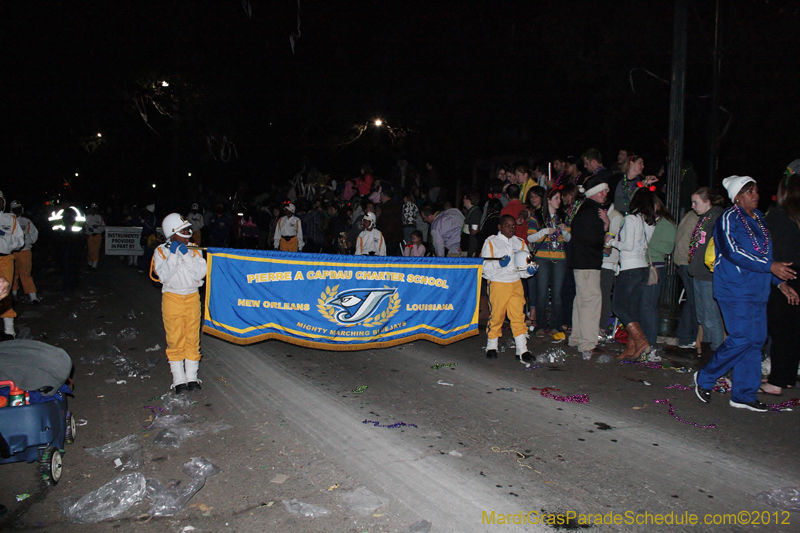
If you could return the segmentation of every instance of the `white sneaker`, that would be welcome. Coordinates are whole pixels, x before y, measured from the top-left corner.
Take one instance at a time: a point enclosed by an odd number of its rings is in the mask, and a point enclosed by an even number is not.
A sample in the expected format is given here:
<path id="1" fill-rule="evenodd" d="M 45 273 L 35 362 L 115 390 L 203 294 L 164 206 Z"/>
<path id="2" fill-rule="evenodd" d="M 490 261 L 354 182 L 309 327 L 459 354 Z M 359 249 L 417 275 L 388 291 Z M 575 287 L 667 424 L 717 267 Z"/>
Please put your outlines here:
<path id="1" fill-rule="evenodd" d="M 696 347 L 696 341 L 694 341 L 688 344 L 684 344 L 677 346 L 681 349 L 695 349 Z"/>
<path id="2" fill-rule="evenodd" d="M 591 360 L 592 355 L 592 351 L 583 351 L 585 352 L 581 352 L 581 355 L 583 360 L 587 361 Z"/>

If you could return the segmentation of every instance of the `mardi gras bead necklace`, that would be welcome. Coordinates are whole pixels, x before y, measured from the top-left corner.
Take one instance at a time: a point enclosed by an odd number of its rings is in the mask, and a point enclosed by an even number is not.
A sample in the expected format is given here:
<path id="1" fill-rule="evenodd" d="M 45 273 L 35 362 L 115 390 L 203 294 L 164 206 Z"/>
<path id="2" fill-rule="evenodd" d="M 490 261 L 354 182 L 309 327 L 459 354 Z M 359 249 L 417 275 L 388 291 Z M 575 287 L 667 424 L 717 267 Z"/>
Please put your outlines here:
<path id="1" fill-rule="evenodd" d="M 566 226 L 570 226 L 579 208 L 583 202 L 583 200 L 577 200 L 571 205 L 570 205 L 566 211 Z"/>
<path id="2" fill-rule="evenodd" d="M 711 214 L 707 213 L 704 218 L 697 223 L 691 235 L 688 258 L 690 264 L 691 263 L 701 242 L 701 238 L 705 242 L 706 226 L 711 219 Z"/>
<path id="3" fill-rule="evenodd" d="M 630 180 L 625 176 L 623 184 L 623 199 L 624 205 L 620 207 L 627 211 L 631 200 L 633 195 L 638 188 L 638 184 L 637 179 Z"/>
<path id="4" fill-rule="evenodd" d="M 769 252 L 769 232 L 760 216 L 754 212 L 753 217 L 763 236 L 763 244 L 758 243 L 755 233 L 747 222 L 743 212 L 744 211 L 740 206 L 736 205 L 734 207 L 741 222 L 744 226 L 751 241 L 754 251 L 760 254 L 767 255 Z"/>

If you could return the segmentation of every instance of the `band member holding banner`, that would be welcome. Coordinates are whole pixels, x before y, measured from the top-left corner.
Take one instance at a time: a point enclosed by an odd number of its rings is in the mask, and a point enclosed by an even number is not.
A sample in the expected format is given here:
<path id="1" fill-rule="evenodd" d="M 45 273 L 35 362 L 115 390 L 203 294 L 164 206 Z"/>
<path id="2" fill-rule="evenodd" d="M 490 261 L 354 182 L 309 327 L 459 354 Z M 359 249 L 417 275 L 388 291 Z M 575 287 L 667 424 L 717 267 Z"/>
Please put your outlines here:
<path id="1" fill-rule="evenodd" d="M 504 215 L 500 217 L 498 234 L 487 238 L 480 255 L 484 258 L 483 276 L 488 282 L 488 290 L 490 314 L 487 330 L 488 340 L 485 353 L 487 358 L 497 358 L 498 341 L 502 334 L 502 325 L 508 315 L 516 347 L 516 358 L 523 364 L 529 364 L 533 358 L 527 347 L 527 341 L 524 309 L 525 305 L 524 291 L 521 281 L 535 274 L 537 266 L 528 263 L 529 256 L 526 243 L 516 235 L 516 218 L 511 215 Z M 518 253 L 526 257 L 517 258 Z"/>
<path id="2" fill-rule="evenodd" d="M 383 235 L 381 231 L 375 228 L 376 216 L 373 212 L 368 212 L 362 219 L 363 230 L 359 235 L 356 244 L 355 255 L 369 255 L 386 256 L 386 243 Z"/>
<path id="3" fill-rule="evenodd" d="M 172 387 L 176 393 L 201 389 L 200 382 L 197 376 L 201 357 L 200 346 L 201 309 L 198 288 L 203 285 L 207 269 L 206 262 L 199 250 L 187 248 L 191 238 L 191 223 L 177 213 L 172 213 L 163 218 L 162 227 L 168 242 L 159 246 L 154 253 L 154 269 L 162 284 L 162 313 L 167 345 L 166 352 L 173 378 Z"/>
<path id="4" fill-rule="evenodd" d="M 287 202 L 283 204 L 284 216 L 279 219 L 275 229 L 274 240 L 274 248 L 281 251 L 297 252 L 302 251 L 304 244 L 301 221 L 298 217 L 294 216 L 295 210 L 294 204 Z"/>

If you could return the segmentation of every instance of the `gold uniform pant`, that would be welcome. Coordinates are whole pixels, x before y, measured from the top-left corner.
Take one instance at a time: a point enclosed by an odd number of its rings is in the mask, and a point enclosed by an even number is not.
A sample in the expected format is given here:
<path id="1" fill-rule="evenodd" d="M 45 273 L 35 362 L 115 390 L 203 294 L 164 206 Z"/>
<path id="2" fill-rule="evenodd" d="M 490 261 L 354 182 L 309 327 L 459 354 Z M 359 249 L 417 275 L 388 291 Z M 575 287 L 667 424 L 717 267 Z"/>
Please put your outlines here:
<path id="1" fill-rule="evenodd" d="M 296 235 L 287 240 L 282 237 L 279 244 L 279 251 L 298 252 L 298 241 Z"/>
<path id="2" fill-rule="evenodd" d="M 201 246 L 201 239 L 202 235 L 201 230 L 195 230 L 197 231 L 193 231 L 193 233 L 190 239 L 190 241 L 198 246 Z"/>
<path id="3" fill-rule="evenodd" d="M 102 240 L 102 234 L 95 234 L 87 236 L 87 245 L 88 249 L 87 256 L 87 261 L 92 262 L 99 261 L 100 251 L 100 247 Z"/>
<path id="4" fill-rule="evenodd" d="M 162 315 L 166 336 L 167 347 L 165 352 L 169 361 L 180 361 L 186 359 L 197 361 L 201 359 L 200 348 L 200 333 L 201 315 L 200 298 L 199 291 L 187 295 L 180 295 L 172 293 L 162 293 Z"/>
<path id="5" fill-rule="evenodd" d="M 0 256 L 0 276 L 4 277 L 11 282 L 14 278 L 14 255 L 8 255 L 6 256 Z M 0 301 L 0 318 L 13 318 L 17 316 L 12 306 L 12 301 L 11 292 L 7 297 Z"/>
<path id="6" fill-rule="evenodd" d="M 524 291 L 521 280 L 512 283 L 494 282 L 488 281 L 487 286 L 489 301 L 489 309 L 490 315 L 488 325 L 488 338 L 493 339 L 502 337 L 502 327 L 507 314 L 511 325 L 512 335 L 516 337 L 527 332 L 524 310 L 525 304 Z"/>
<path id="7" fill-rule="evenodd" d="M 30 249 L 13 252 L 14 262 L 14 276 L 12 290 L 17 291 L 21 283 L 23 289 L 26 294 L 35 293 L 37 290 L 31 275 L 32 267 L 32 251 Z"/>

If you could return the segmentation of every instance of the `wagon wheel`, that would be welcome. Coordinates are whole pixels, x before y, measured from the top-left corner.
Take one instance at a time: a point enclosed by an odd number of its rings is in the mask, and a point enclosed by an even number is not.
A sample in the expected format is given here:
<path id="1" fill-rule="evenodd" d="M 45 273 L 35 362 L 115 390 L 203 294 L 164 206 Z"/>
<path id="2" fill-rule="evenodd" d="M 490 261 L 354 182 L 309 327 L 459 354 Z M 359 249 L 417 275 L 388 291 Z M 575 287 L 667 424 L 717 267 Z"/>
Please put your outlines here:
<path id="1" fill-rule="evenodd" d="M 48 447 L 42 455 L 40 462 L 40 469 L 43 481 L 48 485 L 56 485 L 61 478 L 63 470 L 62 456 L 60 451 L 56 448 L 52 447 Z"/>
<path id="2" fill-rule="evenodd" d="M 74 417 L 72 413 L 68 411 L 66 419 L 67 419 L 65 441 L 68 445 L 74 443 L 76 432 L 76 422 Z"/>

